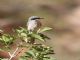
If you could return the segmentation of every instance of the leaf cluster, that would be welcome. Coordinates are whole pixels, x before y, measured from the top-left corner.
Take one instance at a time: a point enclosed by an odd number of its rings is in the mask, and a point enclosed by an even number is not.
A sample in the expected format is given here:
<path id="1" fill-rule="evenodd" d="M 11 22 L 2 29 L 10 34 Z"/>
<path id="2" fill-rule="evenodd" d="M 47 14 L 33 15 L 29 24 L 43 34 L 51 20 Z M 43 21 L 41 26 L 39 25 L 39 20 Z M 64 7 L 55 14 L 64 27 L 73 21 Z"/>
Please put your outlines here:
<path id="1" fill-rule="evenodd" d="M 47 40 L 45 39 L 51 39 L 49 37 L 43 34 L 43 32 L 45 32 L 50 30 L 53 29 L 48 27 L 42 28 L 40 28 L 40 29 L 36 31 L 32 31 L 32 32 L 27 30 L 27 28 L 20 27 L 20 28 L 15 30 L 16 36 L 7 34 L 2 34 L 0 37 L 0 43 L 2 43 L 5 47 L 9 47 L 13 42 L 19 38 L 20 38 L 20 40 L 25 42 L 27 46 L 28 43 L 30 45 L 29 50 L 25 52 L 25 55 L 21 56 L 19 60 L 54 60 L 52 59 L 51 59 L 50 55 L 55 53 L 54 52 L 51 48 L 52 47 L 48 47 L 42 44 L 38 44 L 37 45 L 36 40 L 44 42 Z M 6 60 L 4 58 L 0 58 L 0 60 Z M 22 45 L 24 45 L 23 43 Z M 36 44 L 35 45 L 35 43 L 36 43 Z"/>
<path id="2" fill-rule="evenodd" d="M 33 45 L 32 48 L 28 49 L 30 50 L 24 53 L 26 54 L 19 59 L 22 60 L 26 60 L 24 59 L 29 60 L 51 60 L 50 56 L 48 55 L 53 54 L 54 54 L 52 49 L 50 48 L 52 47 L 47 47 L 43 45 L 39 44 L 41 45 Z"/>
<path id="3" fill-rule="evenodd" d="M 15 37 L 8 34 L 2 34 L 0 37 L 0 43 L 6 47 L 8 47 L 14 42 L 15 38 Z"/>
<path id="4" fill-rule="evenodd" d="M 20 27 L 20 29 L 16 29 L 16 31 L 18 34 L 18 35 L 21 39 L 22 40 L 23 40 L 28 43 L 30 42 L 34 42 L 32 41 L 35 40 L 45 41 L 45 39 L 50 39 L 50 38 L 43 34 L 41 33 L 49 30 L 51 30 L 51 28 L 47 27 L 46 27 L 42 29 L 37 30 L 37 32 L 34 31 L 32 32 L 29 31 L 25 28 Z"/>

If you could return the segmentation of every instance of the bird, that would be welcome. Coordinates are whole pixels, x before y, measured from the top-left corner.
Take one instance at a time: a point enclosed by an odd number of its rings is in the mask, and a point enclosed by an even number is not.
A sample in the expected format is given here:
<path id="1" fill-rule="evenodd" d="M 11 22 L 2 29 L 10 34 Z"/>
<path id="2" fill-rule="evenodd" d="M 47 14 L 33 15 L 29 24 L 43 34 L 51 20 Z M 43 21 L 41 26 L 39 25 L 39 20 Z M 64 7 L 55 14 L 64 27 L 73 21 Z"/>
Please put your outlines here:
<path id="1" fill-rule="evenodd" d="M 35 30 L 40 28 L 42 24 L 41 25 L 40 19 L 44 19 L 44 18 L 37 16 L 33 16 L 29 17 L 27 24 L 27 27 L 28 31 L 35 31 Z"/>

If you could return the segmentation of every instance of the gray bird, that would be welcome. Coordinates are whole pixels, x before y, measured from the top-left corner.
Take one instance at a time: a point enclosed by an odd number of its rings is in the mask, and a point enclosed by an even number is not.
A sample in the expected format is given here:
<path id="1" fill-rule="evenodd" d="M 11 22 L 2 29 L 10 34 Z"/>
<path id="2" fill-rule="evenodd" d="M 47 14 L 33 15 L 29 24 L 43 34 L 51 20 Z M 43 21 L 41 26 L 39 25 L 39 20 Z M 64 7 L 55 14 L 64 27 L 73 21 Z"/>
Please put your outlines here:
<path id="1" fill-rule="evenodd" d="M 41 22 L 38 20 L 42 19 L 43 19 L 43 18 L 36 16 L 32 16 L 30 17 L 29 18 L 27 24 L 27 29 L 30 31 L 35 31 L 33 30 L 37 29 L 41 27 Z"/>

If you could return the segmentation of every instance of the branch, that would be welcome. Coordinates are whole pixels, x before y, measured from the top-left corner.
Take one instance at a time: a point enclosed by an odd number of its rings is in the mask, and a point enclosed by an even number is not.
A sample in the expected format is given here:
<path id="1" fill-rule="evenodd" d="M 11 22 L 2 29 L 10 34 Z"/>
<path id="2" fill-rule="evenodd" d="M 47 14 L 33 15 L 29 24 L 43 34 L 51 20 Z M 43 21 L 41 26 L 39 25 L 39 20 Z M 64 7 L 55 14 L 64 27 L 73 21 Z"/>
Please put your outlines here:
<path id="1" fill-rule="evenodd" d="M 11 54 L 12 53 L 8 52 L 10 57 L 9 60 L 10 60 L 14 57 L 17 55 L 15 55 L 19 48 L 17 47 L 15 51 Z"/>
<path id="2" fill-rule="evenodd" d="M 17 56 L 23 51 L 23 47 L 16 55 Z"/>

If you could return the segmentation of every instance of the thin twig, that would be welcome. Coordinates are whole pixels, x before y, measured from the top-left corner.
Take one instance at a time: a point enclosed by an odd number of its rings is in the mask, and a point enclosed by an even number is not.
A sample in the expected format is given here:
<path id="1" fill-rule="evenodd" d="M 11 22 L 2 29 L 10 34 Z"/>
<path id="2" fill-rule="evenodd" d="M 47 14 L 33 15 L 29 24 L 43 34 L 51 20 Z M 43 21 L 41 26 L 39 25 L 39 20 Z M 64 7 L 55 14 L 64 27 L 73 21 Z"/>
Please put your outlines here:
<path id="1" fill-rule="evenodd" d="M 23 51 L 23 47 L 16 55 L 17 56 Z"/>
<path id="2" fill-rule="evenodd" d="M 8 59 L 11 60 L 14 56 L 15 58 L 15 55 L 19 48 L 17 47 L 15 51 L 14 51 L 12 55 L 9 51 L 10 58 Z"/>

